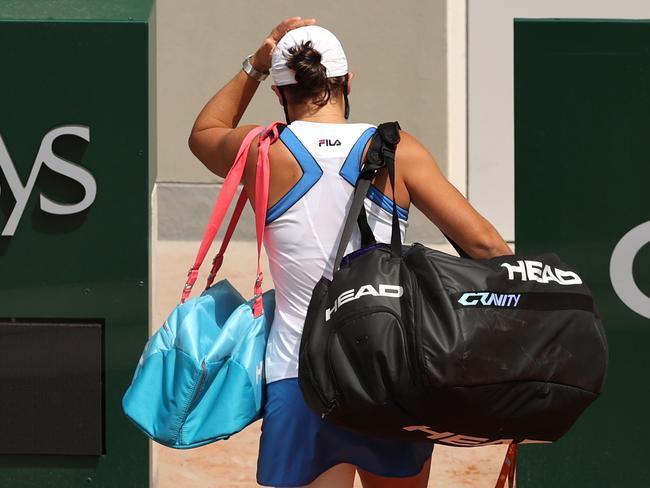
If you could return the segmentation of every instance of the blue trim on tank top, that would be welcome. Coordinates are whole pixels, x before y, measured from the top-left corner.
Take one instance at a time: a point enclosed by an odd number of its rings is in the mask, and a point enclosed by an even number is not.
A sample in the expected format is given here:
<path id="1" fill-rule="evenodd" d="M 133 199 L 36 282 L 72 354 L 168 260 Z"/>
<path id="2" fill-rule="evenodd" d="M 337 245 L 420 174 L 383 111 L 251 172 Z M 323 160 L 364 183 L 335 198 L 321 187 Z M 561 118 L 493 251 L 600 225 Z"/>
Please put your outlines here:
<path id="1" fill-rule="evenodd" d="M 360 172 L 361 160 L 365 146 L 368 141 L 376 131 L 376 127 L 371 127 L 366 129 L 355 143 L 351 149 L 343 164 L 339 173 L 345 180 L 353 186 L 355 185 Z"/>
<path id="2" fill-rule="evenodd" d="M 290 208 L 311 189 L 320 178 L 323 173 L 322 169 L 311 154 L 300 141 L 287 125 L 280 134 L 280 138 L 287 148 L 292 154 L 302 169 L 303 173 L 301 177 L 287 193 L 267 211 L 266 225 L 276 219 Z"/>
<path id="3" fill-rule="evenodd" d="M 393 200 L 387 196 L 377 188 L 371 184 L 366 197 L 378 205 L 388 213 L 392 215 Z M 397 210 L 398 218 L 404 220 L 408 220 L 408 210 L 397 204 Z"/>
<path id="4" fill-rule="evenodd" d="M 353 146 L 344 163 L 339 173 L 347 182 L 354 186 L 359 176 L 363 152 L 368 141 L 376 131 L 376 127 L 370 127 L 364 132 Z M 367 197 L 368 198 L 392 215 L 392 199 L 386 195 L 373 185 L 371 185 L 368 192 Z M 397 204 L 398 217 L 404 220 L 408 220 L 408 210 Z"/>
<path id="5" fill-rule="evenodd" d="M 302 168 L 303 175 L 285 195 L 271 207 L 267 211 L 266 226 L 279 217 L 290 208 L 311 189 L 324 173 L 312 155 L 287 125 L 280 134 L 280 138 Z M 362 156 L 367 142 L 376 131 L 376 127 L 370 127 L 363 132 L 351 149 L 343 164 L 339 173 L 347 182 L 354 186 L 359 176 Z M 376 187 L 371 185 L 366 197 L 392 215 L 392 207 L 393 201 Z M 397 204 L 398 217 L 403 220 L 408 220 L 408 210 Z"/>

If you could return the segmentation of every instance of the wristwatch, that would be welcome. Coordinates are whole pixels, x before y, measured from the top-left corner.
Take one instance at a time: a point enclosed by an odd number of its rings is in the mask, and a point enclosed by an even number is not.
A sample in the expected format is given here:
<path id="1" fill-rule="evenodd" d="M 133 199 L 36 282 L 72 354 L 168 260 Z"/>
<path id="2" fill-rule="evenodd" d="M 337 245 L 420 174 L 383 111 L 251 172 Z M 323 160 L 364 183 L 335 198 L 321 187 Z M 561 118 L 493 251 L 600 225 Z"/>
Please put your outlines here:
<path id="1" fill-rule="evenodd" d="M 262 81 L 268 77 L 270 71 L 262 72 L 257 70 L 252 66 L 251 61 L 253 54 L 249 54 L 244 60 L 242 66 L 243 71 L 247 74 L 252 78 L 258 81 Z"/>

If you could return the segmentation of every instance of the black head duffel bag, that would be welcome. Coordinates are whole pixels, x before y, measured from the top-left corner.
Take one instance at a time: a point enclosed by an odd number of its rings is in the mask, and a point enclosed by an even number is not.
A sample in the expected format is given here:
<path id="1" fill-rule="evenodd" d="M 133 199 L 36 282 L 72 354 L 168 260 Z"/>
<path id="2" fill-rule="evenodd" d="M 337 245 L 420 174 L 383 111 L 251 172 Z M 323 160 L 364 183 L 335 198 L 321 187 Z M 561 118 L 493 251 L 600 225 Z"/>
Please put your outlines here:
<path id="1" fill-rule="evenodd" d="M 356 188 L 354 200 L 341 237 L 331 282 L 324 277 L 315 286 L 306 317 L 299 353 L 299 383 L 308 407 L 331 422 L 357 432 L 382 438 L 432 442 L 457 446 L 554 441 L 565 434 L 585 408 L 597 398 L 603 386 L 607 363 L 607 342 L 591 293 L 578 274 L 553 253 L 527 256 L 505 256 L 480 260 L 454 256 L 418 245 L 401 245 L 396 207 L 393 211 L 391 244 L 373 243 L 363 208 L 363 198 L 376 171 L 386 164 L 394 188 L 394 152 L 399 139 L 398 123 L 380 124 L 372 142 Z M 342 259 L 342 255 L 355 225 L 360 227 L 365 246 Z"/>

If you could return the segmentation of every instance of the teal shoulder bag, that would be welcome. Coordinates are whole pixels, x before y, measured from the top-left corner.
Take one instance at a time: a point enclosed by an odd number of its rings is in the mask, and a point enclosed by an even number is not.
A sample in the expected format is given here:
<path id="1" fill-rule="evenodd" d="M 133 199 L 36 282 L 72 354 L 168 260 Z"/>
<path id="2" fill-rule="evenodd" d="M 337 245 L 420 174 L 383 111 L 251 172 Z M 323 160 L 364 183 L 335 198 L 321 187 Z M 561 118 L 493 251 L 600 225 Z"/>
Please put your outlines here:
<path id="1" fill-rule="evenodd" d="M 189 272 L 180 303 L 171 313 L 163 325 L 147 342 L 130 385 L 123 396 L 122 407 L 127 417 L 151 439 L 169 447 L 183 449 L 201 446 L 233 435 L 260 417 L 263 404 L 264 379 L 264 358 L 267 339 L 274 312 L 274 290 L 262 293 L 261 253 L 268 196 L 269 176 L 268 148 L 278 137 L 277 121 L 266 129 L 257 126 L 245 138 L 219 193 L 195 262 Z M 188 299 L 202 263 L 241 181 L 249 148 L 256 135 L 260 135 L 256 176 L 255 212 L 258 260 L 253 299 L 247 300 L 225 279 L 212 284 L 223 260 L 224 253 L 247 199 L 246 192 L 242 189 L 220 249 L 214 260 L 205 290 L 199 296 Z"/>

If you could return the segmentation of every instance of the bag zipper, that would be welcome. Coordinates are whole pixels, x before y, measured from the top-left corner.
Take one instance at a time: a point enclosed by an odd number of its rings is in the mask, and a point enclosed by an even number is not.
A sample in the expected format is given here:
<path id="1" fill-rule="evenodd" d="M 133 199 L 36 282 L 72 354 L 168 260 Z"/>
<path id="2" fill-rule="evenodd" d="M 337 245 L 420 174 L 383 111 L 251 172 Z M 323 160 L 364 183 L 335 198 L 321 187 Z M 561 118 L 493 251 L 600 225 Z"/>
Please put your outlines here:
<path id="1" fill-rule="evenodd" d="M 417 344 L 419 339 L 421 343 L 421 330 L 420 323 L 421 319 L 420 314 L 420 307 L 412 300 L 411 302 L 414 306 L 413 314 L 414 318 L 412 341 L 411 345 L 415 361 L 414 362 L 414 370 L 418 375 L 413 377 L 413 382 L 415 385 L 419 381 L 429 380 L 425 373 L 424 358 L 424 348 L 420 348 L 418 352 Z M 418 289 L 416 279 L 410 273 L 411 289 Z"/>
<path id="2" fill-rule="evenodd" d="M 191 401 L 190 402 L 187 408 L 188 413 L 194 404 L 196 399 L 197 399 L 199 392 L 200 394 L 201 387 L 207 374 L 207 369 L 205 365 L 205 361 L 202 361 L 201 366 L 202 370 L 200 378 Z"/>
<path id="3" fill-rule="evenodd" d="M 314 376 L 307 356 L 309 355 L 305 354 L 303 361 L 307 374 L 310 379 L 313 389 L 316 393 L 324 409 L 320 417 L 323 418 L 331 412 L 333 408 L 333 404 L 339 402 L 335 399 L 331 400 L 331 401 L 326 398 Z M 305 344 L 305 349 L 307 348 L 308 344 L 309 343 Z"/>
<path id="4" fill-rule="evenodd" d="M 335 394 L 332 403 L 326 411 L 322 413 L 322 418 L 324 418 L 331 413 L 334 407 L 334 403 L 338 405 L 338 400 L 341 396 L 341 391 L 332 366 L 331 355 L 331 347 L 332 337 L 336 329 L 332 328 L 328 335 L 326 346 L 326 361 L 328 368 L 330 379 L 334 387 Z"/>
<path id="5" fill-rule="evenodd" d="M 183 429 L 189 413 L 197 398 L 204 380 L 207 375 L 207 369 L 205 365 L 205 361 L 202 361 L 201 366 L 202 369 L 198 384 L 190 401 L 187 405 L 183 414 L 181 418 L 182 420 L 178 429 L 178 435 L 176 441 L 180 444 L 182 444 Z"/>
<path id="6" fill-rule="evenodd" d="M 375 306 L 352 313 L 342 318 L 333 326 L 328 336 L 326 350 L 326 360 L 330 376 L 335 392 L 335 398 L 331 401 L 332 404 L 327 412 L 323 414 L 323 418 L 331 412 L 335 406 L 340 406 L 338 399 L 342 397 L 340 387 L 332 366 L 331 353 L 331 345 L 333 334 L 345 325 L 345 321 L 361 316 L 378 312 L 383 312 L 391 314 L 396 318 L 400 331 L 402 339 L 404 357 L 413 381 L 415 377 L 412 363 L 408 349 L 408 341 L 406 332 L 400 317 L 396 314 L 394 310 L 385 306 Z"/>

